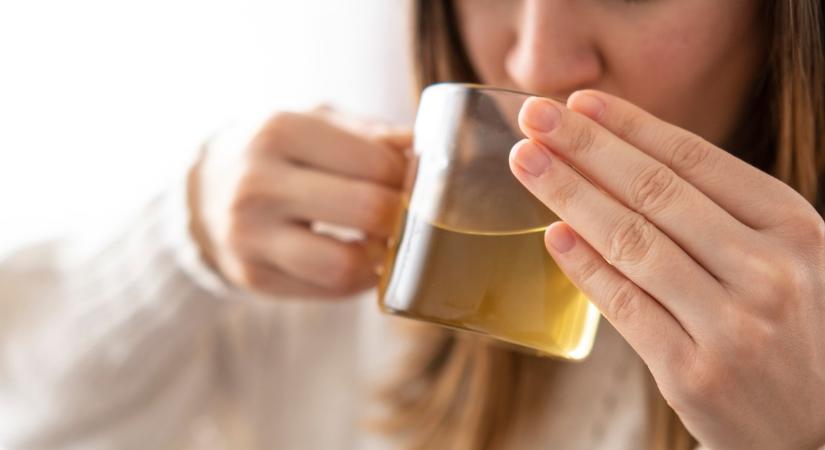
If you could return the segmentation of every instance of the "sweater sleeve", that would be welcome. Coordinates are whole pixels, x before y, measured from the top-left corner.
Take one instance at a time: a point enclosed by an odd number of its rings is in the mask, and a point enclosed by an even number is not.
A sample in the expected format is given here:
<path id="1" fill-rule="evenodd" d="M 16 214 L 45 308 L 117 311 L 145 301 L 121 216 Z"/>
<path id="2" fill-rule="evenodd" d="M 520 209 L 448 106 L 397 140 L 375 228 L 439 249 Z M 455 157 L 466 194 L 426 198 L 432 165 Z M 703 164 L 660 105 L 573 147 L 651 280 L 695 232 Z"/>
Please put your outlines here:
<path id="1" fill-rule="evenodd" d="M 15 448 L 107 449 L 160 448 L 172 440 L 210 397 L 215 388 L 213 343 L 218 313 L 232 303 L 233 292 L 201 263 L 188 231 L 188 214 L 185 202 L 185 182 L 177 188 L 151 202 L 138 214 L 137 219 L 108 236 L 94 239 L 46 243 L 23 249 L 0 263 L 0 444 Z"/>

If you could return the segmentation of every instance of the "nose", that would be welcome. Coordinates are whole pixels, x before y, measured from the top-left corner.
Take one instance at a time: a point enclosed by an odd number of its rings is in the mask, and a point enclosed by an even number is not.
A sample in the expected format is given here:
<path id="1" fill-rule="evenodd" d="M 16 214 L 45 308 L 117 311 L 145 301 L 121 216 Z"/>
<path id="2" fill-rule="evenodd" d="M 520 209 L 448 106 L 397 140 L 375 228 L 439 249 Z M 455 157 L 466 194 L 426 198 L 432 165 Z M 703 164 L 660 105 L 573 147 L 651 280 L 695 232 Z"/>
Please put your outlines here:
<path id="1" fill-rule="evenodd" d="M 603 70 L 602 59 L 595 44 L 588 32 L 587 15 L 580 10 L 580 0 L 524 0 L 523 7 L 517 24 L 516 39 L 506 58 L 506 71 L 513 82 L 522 90 L 539 94 L 565 98 L 578 89 L 595 86 Z"/>

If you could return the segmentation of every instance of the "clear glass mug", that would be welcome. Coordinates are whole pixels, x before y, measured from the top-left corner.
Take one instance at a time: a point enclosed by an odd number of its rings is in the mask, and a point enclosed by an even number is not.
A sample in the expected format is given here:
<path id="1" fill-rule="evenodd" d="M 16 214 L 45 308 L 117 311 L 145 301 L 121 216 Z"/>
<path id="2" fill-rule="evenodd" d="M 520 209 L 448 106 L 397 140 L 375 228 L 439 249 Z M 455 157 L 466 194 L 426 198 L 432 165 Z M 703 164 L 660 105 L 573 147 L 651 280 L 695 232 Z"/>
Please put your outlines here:
<path id="1" fill-rule="evenodd" d="M 398 231 L 390 244 L 390 255 L 379 285 L 379 304 L 384 312 L 482 334 L 550 356 L 573 360 L 583 359 L 590 353 L 600 317 L 598 311 L 560 270 L 545 249 L 543 237 L 545 228 L 558 218 L 526 190 L 509 171 L 508 157 L 511 147 L 523 137 L 517 123 L 518 113 L 528 94 L 477 85 L 444 83 L 430 86 L 422 93 L 414 130 L 414 159 L 405 192 L 405 207 Z"/>

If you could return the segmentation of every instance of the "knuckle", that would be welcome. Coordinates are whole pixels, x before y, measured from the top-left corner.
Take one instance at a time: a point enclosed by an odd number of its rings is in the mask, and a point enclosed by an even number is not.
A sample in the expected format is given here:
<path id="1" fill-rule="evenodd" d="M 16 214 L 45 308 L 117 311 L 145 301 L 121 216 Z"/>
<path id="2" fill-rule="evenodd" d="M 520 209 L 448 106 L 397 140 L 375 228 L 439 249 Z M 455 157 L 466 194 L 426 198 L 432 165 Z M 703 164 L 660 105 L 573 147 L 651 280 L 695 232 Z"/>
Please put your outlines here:
<path id="1" fill-rule="evenodd" d="M 603 262 L 597 258 L 590 258 L 581 264 L 577 269 L 576 277 L 581 285 L 591 285 L 603 268 Z"/>
<path id="2" fill-rule="evenodd" d="M 307 111 L 311 114 L 326 118 L 331 116 L 337 114 L 335 107 L 331 104 L 327 102 L 320 102 L 315 104 Z"/>
<path id="3" fill-rule="evenodd" d="M 752 306 L 756 313 L 753 313 L 766 320 L 779 322 L 784 321 L 788 314 L 790 309 L 791 301 L 792 297 L 788 296 L 782 297 L 775 295 L 766 295 L 760 299 L 756 299 Z M 774 289 L 774 293 L 778 293 L 779 290 Z"/>
<path id="4" fill-rule="evenodd" d="M 821 248 L 825 247 L 825 219 L 817 213 L 813 219 L 813 221 L 811 228 L 812 232 L 811 233 L 813 242 Z"/>
<path id="5" fill-rule="evenodd" d="M 806 201 L 802 211 L 796 215 L 793 227 L 796 233 L 804 242 L 817 248 L 822 248 L 825 244 L 825 221 L 821 215 L 809 204 Z"/>
<path id="6" fill-rule="evenodd" d="M 282 133 L 287 131 L 292 128 L 295 122 L 298 118 L 299 114 L 291 112 L 279 111 L 281 112 L 276 112 L 269 116 L 265 123 L 264 128 L 269 135 Z"/>
<path id="7" fill-rule="evenodd" d="M 609 296 L 605 308 L 606 314 L 614 320 L 621 323 L 625 323 L 633 321 L 639 312 L 640 305 L 638 288 L 629 282 L 625 281 L 618 285 Z"/>
<path id="8" fill-rule="evenodd" d="M 810 237 L 810 242 L 818 248 L 820 249 L 825 248 L 825 220 L 817 214 L 811 218 L 810 222 L 806 228 Z"/>
<path id="9" fill-rule="evenodd" d="M 348 247 L 344 247 L 333 252 L 330 256 L 330 266 L 328 276 L 329 283 L 332 288 L 339 292 L 347 292 L 352 290 L 357 285 L 363 261 L 359 254 L 353 249 Z"/>
<path id="10" fill-rule="evenodd" d="M 248 151 L 251 158 L 278 156 L 289 146 L 295 145 L 293 138 L 296 128 L 302 119 L 302 115 L 298 113 L 281 111 L 274 113 L 265 120 L 262 127 L 254 134 L 248 146 Z"/>
<path id="11" fill-rule="evenodd" d="M 650 168 L 643 170 L 636 178 L 632 180 L 629 189 L 631 207 L 645 214 L 654 214 L 662 211 L 674 202 L 680 194 L 680 185 L 674 172 L 666 166 L 658 164 Z"/>
<path id="12" fill-rule="evenodd" d="M 639 115 L 632 113 L 621 114 L 617 121 L 616 132 L 618 137 L 626 140 L 634 138 L 643 127 L 643 123 L 641 118 Z"/>
<path id="13" fill-rule="evenodd" d="M 236 284 L 242 287 L 254 289 L 258 289 L 261 285 L 262 281 L 262 277 L 259 270 L 258 270 L 251 264 L 244 262 L 238 262 L 232 269 L 230 273 L 230 278 L 234 280 Z"/>
<path id="14" fill-rule="evenodd" d="M 652 225 L 646 220 L 638 214 L 634 214 L 626 218 L 623 218 L 613 229 L 609 236 L 608 247 L 609 260 L 614 263 L 637 264 L 644 260 L 651 252 L 653 248 L 655 240 L 655 231 Z"/>
<path id="15" fill-rule="evenodd" d="M 391 183 L 394 185 L 400 185 L 403 176 L 403 172 L 398 164 L 389 156 L 387 157 L 378 159 L 373 170 L 376 178 L 381 181 Z"/>
<path id="16" fill-rule="evenodd" d="M 783 294 L 784 286 L 790 284 L 794 281 L 795 275 L 795 263 L 784 256 L 768 252 L 760 252 L 750 258 L 749 265 L 751 272 L 751 280 L 760 292 L 767 297 L 773 297 Z"/>
<path id="17" fill-rule="evenodd" d="M 354 200 L 358 217 L 359 226 L 368 231 L 379 232 L 384 231 L 395 210 L 397 203 L 394 195 L 376 188 L 370 187 L 366 187 L 359 192 Z"/>
<path id="18" fill-rule="evenodd" d="M 806 271 L 802 264 L 793 257 L 787 256 L 773 256 L 773 266 L 771 279 L 772 283 L 780 293 L 790 296 L 799 292 L 803 287 L 805 283 L 805 277 Z"/>
<path id="19" fill-rule="evenodd" d="M 695 171 L 707 171 L 712 169 L 706 166 L 711 163 L 712 148 L 707 142 L 697 136 L 686 133 L 680 133 L 673 137 L 666 145 L 666 149 L 670 156 L 670 167 L 677 172 L 684 173 L 692 173 Z"/>
<path id="20" fill-rule="evenodd" d="M 240 192 L 231 199 L 229 207 L 229 212 L 231 217 L 236 218 L 243 217 L 253 212 L 260 211 L 270 204 L 270 199 L 264 195 L 246 191 L 248 192 Z"/>
<path id="21" fill-rule="evenodd" d="M 596 133 L 591 127 L 585 126 L 578 126 L 571 130 L 570 145 L 570 149 L 576 153 L 583 153 L 589 151 L 594 147 L 596 139 Z"/>
<path id="22" fill-rule="evenodd" d="M 247 245 L 246 241 L 249 233 L 249 228 L 245 221 L 240 219 L 237 217 L 232 217 L 229 220 L 224 233 L 225 246 L 235 253 L 239 253 L 243 251 Z"/>
<path id="23" fill-rule="evenodd" d="M 770 348 L 773 344 L 777 333 L 774 321 L 740 312 L 734 316 L 734 320 L 730 321 L 727 326 L 729 336 L 727 341 L 731 347 L 729 351 L 730 355 L 734 355 L 737 362 L 743 365 L 759 364 L 759 358 L 766 348 Z"/>
<path id="24" fill-rule="evenodd" d="M 558 179 L 555 187 L 551 189 L 549 195 L 554 205 L 560 209 L 565 209 L 569 207 L 577 196 L 580 186 L 579 182 L 575 177 L 569 176 L 565 176 L 562 178 Z"/>
<path id="25" fill-rule="evenodd" d="M 243 215 L 253 212 L 257 212 L 286 203 L 289 199 L 290 184 L 295 182 L 289 177 L 287 172 L 277 169 L 273 172 L 265 173 L 255 170 L 249 169 L 240 176 L 235 185 L 229 206 L 229 213 L 235 215 Z M 278 179 L 279 182 L 272 183 L 271 179 Z"/>
<path id="26" fill-rule="evenodd" d="M 795 304 L 794 300 L 805 287 L 806 283 L 805 276 L 806 271 L 793 259 L 782 255 L 758 254 L 748 258 L 748 268 L 747 287 L 749 295 L 752 300 L 749 304 L 756 310 L 761 317 L 772 320 L 781 320 L 789 313 Z"/>
<path id="27" fill-rule="evenodd" d="M 743 257 L 744 268 L 744 272 L 747 276 L 745 285 L 752 289 L 756 293 L 764 291 L 765 285 L 771 284 L 766 277 L 771 276 L 773 263 L 765 251 L 747 248 L 749 249 L 743 249 L 741 256 Z"/>
<path id="28" fill-rule="evenodd" d="M 725 381 L 725 376 L 720 364 L 714 362 L 713 358 L 710 358 L 697 364 L 683 374 L 682 391 L 683 396 L 690 402 L 694 404 L 705 404 L 709 401 L 716 401 L 725 395 L 727 389 Z"/>

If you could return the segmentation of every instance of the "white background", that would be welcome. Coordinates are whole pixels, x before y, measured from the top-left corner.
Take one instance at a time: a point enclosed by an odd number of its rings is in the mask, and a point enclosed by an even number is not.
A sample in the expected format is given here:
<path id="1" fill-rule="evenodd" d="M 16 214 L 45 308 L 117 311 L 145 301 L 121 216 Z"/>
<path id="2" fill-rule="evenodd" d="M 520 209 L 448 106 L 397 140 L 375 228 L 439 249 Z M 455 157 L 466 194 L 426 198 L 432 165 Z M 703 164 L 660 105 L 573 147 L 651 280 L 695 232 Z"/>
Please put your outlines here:
<path id="1" fill-rule="evenodd" d="M 198 144 L 225 121 L 252 109 L 297 109 L 328 101 L 345 110 L 408 124 L 411 115 L 406 0 L 0 0 L 0 253 L 47 236 L 108 225 L 127 215 L 182 173 Z"/>

